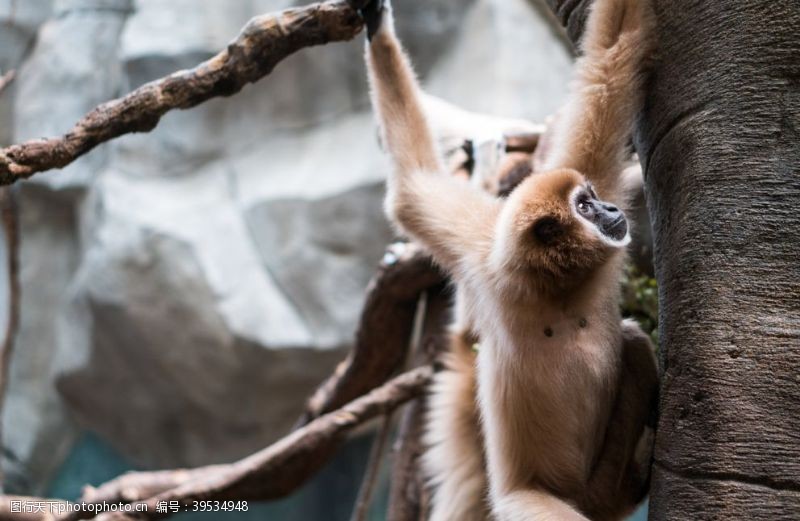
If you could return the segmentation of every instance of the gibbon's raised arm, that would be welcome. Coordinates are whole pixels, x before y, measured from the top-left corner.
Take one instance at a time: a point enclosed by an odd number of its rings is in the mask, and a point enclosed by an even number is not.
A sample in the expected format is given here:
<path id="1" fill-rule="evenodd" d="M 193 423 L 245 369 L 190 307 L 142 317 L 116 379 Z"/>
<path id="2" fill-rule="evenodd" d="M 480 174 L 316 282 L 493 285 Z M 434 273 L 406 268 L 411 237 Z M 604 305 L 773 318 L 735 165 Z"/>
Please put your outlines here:
<path id="1" fill-rule="evenodd" d="M 566 112 L 558 119 L 555 142 L 560 143 L 548 162 L 548 168 L 568 167 L 578 170 L 592 182 L 600 198 L 625 206 L 625 187 L 621 176 L 636 115 L 642 104 L 643 92 L 644 62 L 652 47 L 652 17 L 647 0 L 625 0 L 623 10 L 611 2 L 595 1 L 592 6 L 594 16 L 589 16 L 582 42 L 582 56 L 576 65 L 576 78 Z"/>
<path id="2" fill-rule="evenodd" d="M 383 143 L 393 162 L 394 172 L 388 181 L 386 209 L 393 221 L 428 248 L 436 261 L 457 272 L 462 258 L 490 248 L 493 225 L 497 212 L 497 203 L 490 196 L 447 174 L 423 110 L 419 86 L 409 62 L 395 34 L 390 3 L 374 0 L 362 12 L 367 24 L 369 40 L 366 53 L 373 106 L 379 123 Z"/>

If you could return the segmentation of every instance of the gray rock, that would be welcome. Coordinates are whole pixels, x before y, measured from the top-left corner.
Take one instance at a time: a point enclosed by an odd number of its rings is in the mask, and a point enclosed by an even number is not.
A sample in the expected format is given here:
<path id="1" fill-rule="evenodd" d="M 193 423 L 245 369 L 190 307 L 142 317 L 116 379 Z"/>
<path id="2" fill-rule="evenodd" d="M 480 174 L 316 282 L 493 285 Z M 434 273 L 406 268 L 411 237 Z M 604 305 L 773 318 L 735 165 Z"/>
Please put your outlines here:
<path id="1" fill-rule="evenodd" d="M 53 0 L 27 0 L 22 2 L 17 0 L 2 0 L 0 4 L 0 71 L 6 71 L 17 67 L 35 36 L 39 25 L 45 21 L 51 13 Z"/>
<path id="2" fill-rule="evenodd" d="M 20 251 L 21 321 L 10 369 L 9 384 L 3 409 L 3 428 L 4 468 L 7 473 L 7 491 L 41 494 L 48 480 L 65 456 L 76 433 L 74 425 L 52 383 L 58 364 L 56 357 L 59 338 L 57 326 L 68 285 L 78 264 L 80 253 L 76 231 L 74 208 L 70 200 L 55 195 L 45 187 L 31 183 L 21 186 L 17 193 L 21 236 Z"/>
<path id="3" fill-rule="evenodd" d="M 4 458 L 9 470 L 8 490 L 40 492 L 68 451 L 76 430 L 52 382 L 59 369 L 56 360 L 59 321 L 64 309 L 65 293 L 77 267 L 82 245 L 77 215 L 80 210 L 80 192 L 91 182 L 96 171 L 107 159 L 107 152 L 102 149 L 77 161 L 63 171 L 40 175 L 28 181 L 18 193 L 20 208 L 22 309 L 20 328 L 12 364 L 4 416 Z M 117 42 L 130 5 L 130 0 L 59 1 L 54 5 L 55 17 L 41 25 L 31 54 L 19 70 L 14 86 L 14 141 L 63 133 L 82 115 L 97 104 L 117 95 L 120 82 Z M 14 2 L 24 7 L 20 14 L 27 27 L 34 29 L 50 5 L 39 2 Z"/>
<path id="4" fill-rule="evenodd" d="M 39 25 L 45 21 L 51 12 L 53 0 L 30 0 L 23 2 L 12 0 L 0 1 L 0 74 L 18 68 L 21 62 L 29 50 L 34 39 Z M 0 95 L 0 123 L 0 144 L 10 144 L 13 139 L 13 94 L 16 90 L 16 84 L 11 84 Z"/>
<path id="5" fill-rule="evenodd" d="M 61 344 L 59 388 L 79 422 L 97 432 L 134 461 L 144 466 L 183 466 L 230 460 L 256 450 L 286 432 L 305 398 L 305 391 L 323 378 L 342 355 L 341 350 L 315 351 L 306 327 L 260 263 L 244 221 L 229 193 L 224 168 L 216 164 L 191 177 L 142 179 L 111 171 L 105 173 L 92 196 L 92 240 L 72 286 L 69 313 L 85 330 L 65 329 Z M 263 398 L 274 394 L 281 388 L 281 400 Z"/>

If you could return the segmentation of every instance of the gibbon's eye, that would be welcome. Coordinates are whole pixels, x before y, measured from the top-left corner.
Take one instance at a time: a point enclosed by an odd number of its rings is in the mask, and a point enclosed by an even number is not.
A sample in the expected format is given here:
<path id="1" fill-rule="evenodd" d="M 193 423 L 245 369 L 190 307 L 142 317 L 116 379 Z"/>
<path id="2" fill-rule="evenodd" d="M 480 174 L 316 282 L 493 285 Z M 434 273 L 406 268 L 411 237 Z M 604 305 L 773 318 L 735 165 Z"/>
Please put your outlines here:
<path id="1" fill-rule="evenodd" d="M 563 228 L 560 222 L 555 218 L 549 216 L 538 219 L 533 226 L 533 231 L 534 235 L 539 242 L 545 245 L 549 245 L 556 241 L 563 233 Z"/>
<path id="2" fill-rule="evenodd" d="M 589 194 L 584 193 L 579 196 L 577 200 L 577 208 L 581 215 L 586 216 L 590 216 L 593 212 L 593 206 Z"/>

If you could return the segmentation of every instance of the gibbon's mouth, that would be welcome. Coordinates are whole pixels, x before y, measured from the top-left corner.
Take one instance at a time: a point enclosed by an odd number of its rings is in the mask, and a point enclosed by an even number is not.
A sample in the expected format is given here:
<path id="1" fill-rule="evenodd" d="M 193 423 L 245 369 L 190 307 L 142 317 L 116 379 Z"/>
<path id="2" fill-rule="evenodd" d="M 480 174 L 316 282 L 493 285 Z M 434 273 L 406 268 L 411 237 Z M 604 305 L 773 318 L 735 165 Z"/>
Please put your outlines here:
<path id="1" fill-rule="evenodd" d="M 621 241 L 626 237 L 628 230 L 628 226 L 627 221 L 624 215 L 620 214 L 612 221 L 603 223 L 600 227 L 603 234 L 615 241 Z"/>

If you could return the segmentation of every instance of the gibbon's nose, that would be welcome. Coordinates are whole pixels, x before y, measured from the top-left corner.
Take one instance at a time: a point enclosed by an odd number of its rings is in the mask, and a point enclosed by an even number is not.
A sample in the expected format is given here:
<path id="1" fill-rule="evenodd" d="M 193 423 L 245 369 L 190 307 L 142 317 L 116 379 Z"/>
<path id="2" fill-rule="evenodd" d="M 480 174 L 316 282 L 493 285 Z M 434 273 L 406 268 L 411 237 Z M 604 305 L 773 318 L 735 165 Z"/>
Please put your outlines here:
<path id="1" fill-rule="evenodd" d="M 612 215 L 617 214 L 621 214 L 621 211 L 615 205 L 607 203 L 601 203 L 602 208 L 609 214 Z"/>
<path id="2" fill-rule="evenodd" d="M 604 203 L 601 203 L 601 207 L 597 213 L 597 223 L 602 233 L 614 240 L 622 240 L 627 233 L 628 228 L 626 219 L 623 213 L 616 206 Z"/>

